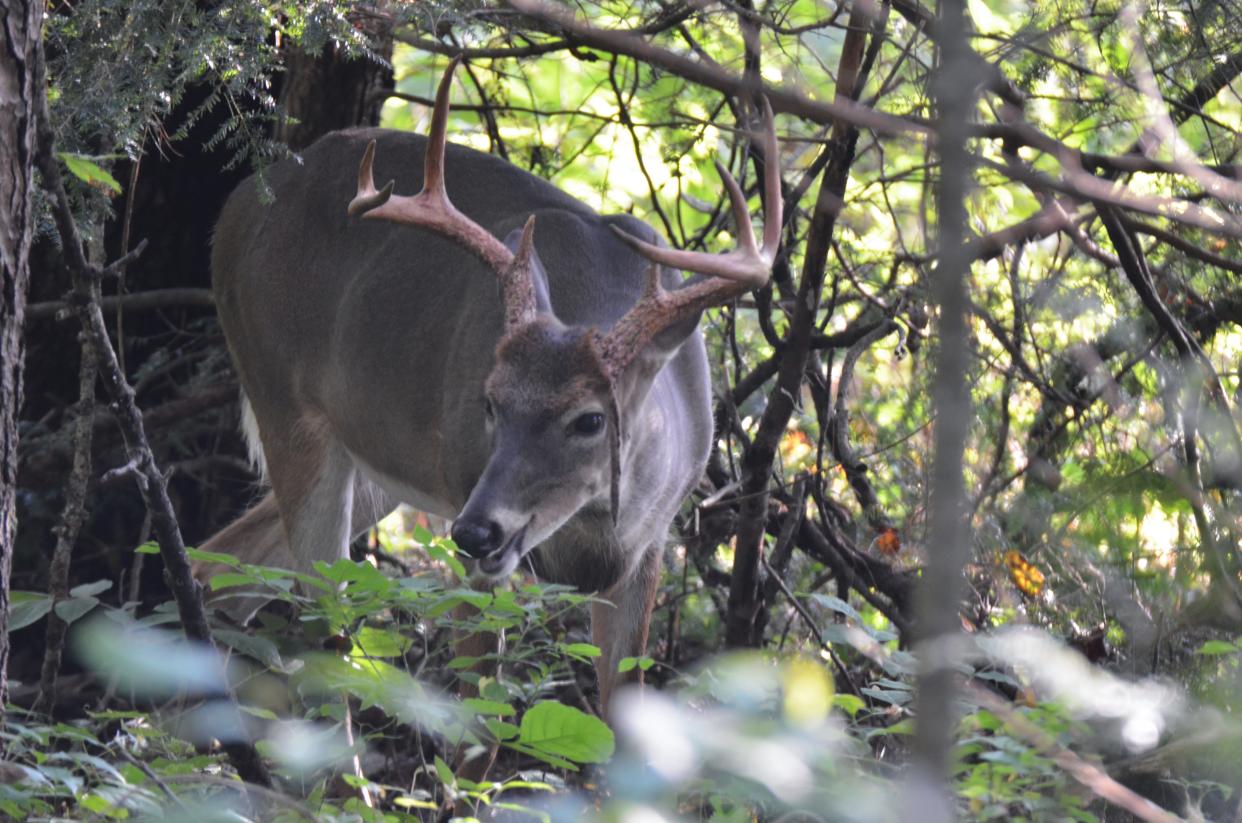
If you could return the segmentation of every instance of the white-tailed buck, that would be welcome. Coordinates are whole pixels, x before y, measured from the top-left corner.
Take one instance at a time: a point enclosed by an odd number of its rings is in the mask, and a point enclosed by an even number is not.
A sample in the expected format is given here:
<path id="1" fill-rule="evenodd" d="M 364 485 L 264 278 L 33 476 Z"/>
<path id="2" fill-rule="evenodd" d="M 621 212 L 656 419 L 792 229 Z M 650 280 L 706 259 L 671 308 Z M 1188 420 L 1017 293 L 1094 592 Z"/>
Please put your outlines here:
<path id="1" fill-rule="evenodd" d="M 204 547 L 259 562 L 300 569 L 346 556 L 350 541 L 402 502 L 454 520 L 452 538 L 486 576 L 506 577 L 524 558 L 541 577 L 604 595 L 592 613 L 602 700 L 606 706 L 622 657 L 643 654 L 666 534 L 679 505 L 701 476 L 713 437 L 708 366 L 697 324 L 702 311 L 766 283 L 782 229 L 780 181 L 771 112 L 766 112 L 764 239 L 757 249 L 742 191 L 718 163 L 738 225 L 738 249 L 724 255 L 661 248 L 651 228 L 627 216 L 603 217 L 547 183 L 503 160 L 444 142 L 452 65 L 439 86 L 429 138 L 375 128 L 334 133 L 266 173 L 275 200 L 261 198 L 261 185 L 252 178 L 231 196 L 218 223 L 212 261 L 218 310 L 248 403 L 246 434 L 265 462 L 272 493 Z M 413 198 L 373 184 L 373 169 L 423 190 Z M 700 273 L 685 284 L 676 269 Z"/>

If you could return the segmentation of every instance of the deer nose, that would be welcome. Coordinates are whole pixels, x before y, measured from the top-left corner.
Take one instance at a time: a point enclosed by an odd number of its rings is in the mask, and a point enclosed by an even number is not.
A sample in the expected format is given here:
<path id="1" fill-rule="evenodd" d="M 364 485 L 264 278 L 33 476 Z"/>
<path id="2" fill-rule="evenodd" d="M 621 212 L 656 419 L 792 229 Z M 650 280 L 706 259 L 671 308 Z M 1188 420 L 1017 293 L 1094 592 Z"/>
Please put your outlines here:
<path id="1" fill-rule="evenodd" d="M 500 525 L 491 519 L 465 519 L 459 518 L 452 527 L 451 536 L 456 545 L 474 559 L 483 558 L 500 547 L 503 535 Z"/>

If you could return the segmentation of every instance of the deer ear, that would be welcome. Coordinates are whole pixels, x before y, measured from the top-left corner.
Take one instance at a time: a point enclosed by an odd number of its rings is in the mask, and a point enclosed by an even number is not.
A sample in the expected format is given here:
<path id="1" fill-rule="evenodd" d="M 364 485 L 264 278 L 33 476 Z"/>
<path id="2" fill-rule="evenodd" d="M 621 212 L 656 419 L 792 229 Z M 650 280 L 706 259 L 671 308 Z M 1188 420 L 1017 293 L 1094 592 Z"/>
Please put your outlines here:
<path id="1" fill-rule="evenodd" d="M 536 248 L 532 248 L 531 255 L 531 272 L 536 310 L 540 314 L 553 314 L 550 298 L 547 273 Z M 522 229 L 515 229 L 504 238 L 504 245 L 516 254 L 523 233 Z"/>
<path id="2" fill-rule="evenodd" d="M 662 329 L 653 336 L 636 358 L 632 367 L 654 376 L 693 334 L 698 329 L 702 313 L 701 311 L 678 320 Z M 684 281 L 679 272 L 673 272 L 661 266 L 660 277 L 663 288 L 670 293 L 705 278 L 696 276 Z"/>

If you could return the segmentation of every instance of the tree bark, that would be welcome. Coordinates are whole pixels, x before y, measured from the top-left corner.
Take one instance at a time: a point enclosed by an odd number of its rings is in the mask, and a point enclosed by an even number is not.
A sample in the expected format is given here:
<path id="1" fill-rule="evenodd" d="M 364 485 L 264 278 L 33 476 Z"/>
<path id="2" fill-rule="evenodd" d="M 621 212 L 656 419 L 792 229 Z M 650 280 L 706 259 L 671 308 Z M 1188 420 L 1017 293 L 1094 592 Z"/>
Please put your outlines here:
<path id="1" fill-rule="evenodd" d="M 779 365 L 776 385 L 771 392 L 752 445 L 743 456 L 740 512 L 726 620 L 726 644 L 731 647 L 761 646 L 764 621 L 759 572 L 761 564 L 769 498 L 768 485 L 780 441 L 799 397 L 814 334 L 830 245 L 840 204 L 853 162 L 859 132 L 856 127 L 841 120 L 836 126 L 826 151 L 830 153 L 811 220 L 795 307 Z M 867 18 L 859 8 L 852 12 L 838 72 L 838 100 L 852 100 L 857 94 L 867 29 Z"/>
<path id="2" fill-rule="evenodd" d="M 0 9 L 0 718 L 7 693 L 9 585 L 16 528 L 17 419 L 22 399 L 25 304 L 30 272 L 29 259 L 33 236 L 33 164 L 36 138 L 35 117 L 37 95 L 41 93 L 36 84 L 43 4 L 40 0 L 5 0 Z"/>
<path id="3" fill-rule="evenodd" d="M 329 43 L 319 54 L 310 54 L 294 46 L 285 53 L 285 70 L 281 92 L 282 117 L 274 136 L 294 151 L 299 151 L 330 131 L 359 126 L 377 126 L 384 98 L 377 92 L 394 87 L 391 65 L 392 41 L 391 21 L 377 16 L 366 20 L 376 49 L 376 55 L 390 63 L 347 55 L 339 48 Z"/>

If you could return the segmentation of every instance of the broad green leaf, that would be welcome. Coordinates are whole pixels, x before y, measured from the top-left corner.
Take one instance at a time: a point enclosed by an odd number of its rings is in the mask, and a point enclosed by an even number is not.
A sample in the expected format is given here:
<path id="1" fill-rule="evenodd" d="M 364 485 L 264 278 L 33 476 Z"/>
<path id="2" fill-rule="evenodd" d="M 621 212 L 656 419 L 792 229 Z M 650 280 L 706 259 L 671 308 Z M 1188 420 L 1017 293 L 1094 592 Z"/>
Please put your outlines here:
<path id="1" fill-rule="evenodd" d="M 55 613 L 67 624 L 72 624 L 95 608 L 100 602 L 98 598 L 91 596 L 79 596 L 57 602 L 55 606 Z"/>
<path id="2" fill-rule="evenodd" d="M 314 564 L 315 570 L 335 584 L 349 583 L 354 587 L 363 587 L 377 591 L 384 591 L 392 585 L 392 580 L 369 563 L 357 562 L 347 559 L 340 559 L 331 564 L 318 561 Z"/>
<path id="3" fill-rule="evenodd" d="M 618 663 L 618 673 L 627 673 L 637 668 L 641 671 L 648 671 L 654 664 L 655 660 L 648 656 L 641 657 L 624 657 Z"/>
<path id="4" fill-rule="evenodd" d="M 518 742 L 541 754 L 546 754 L 580 763 L 602 763 L 610 758 L 615 748 L 613 731 L 600 719 L 558 702 L 546 701 L 533 705 L 521 718 Z"/>
<path id="5" fill-rule="evenodd" d="M 412 646 L 412 640 L 391 629 L 386 629 L 364 625 L 354 636 L 354 644 L 350 654 L 359 656 L 387 658 L 400 657 Z"/>
<path id="6" fill-rule="evenodd" d="M 16 591 L 11 593 L 10 604 L 9 624 L 8 629 L 12 632 L 30 625 L 42 619 L 52 609 L 52 598 L 45 593 Z"/>

